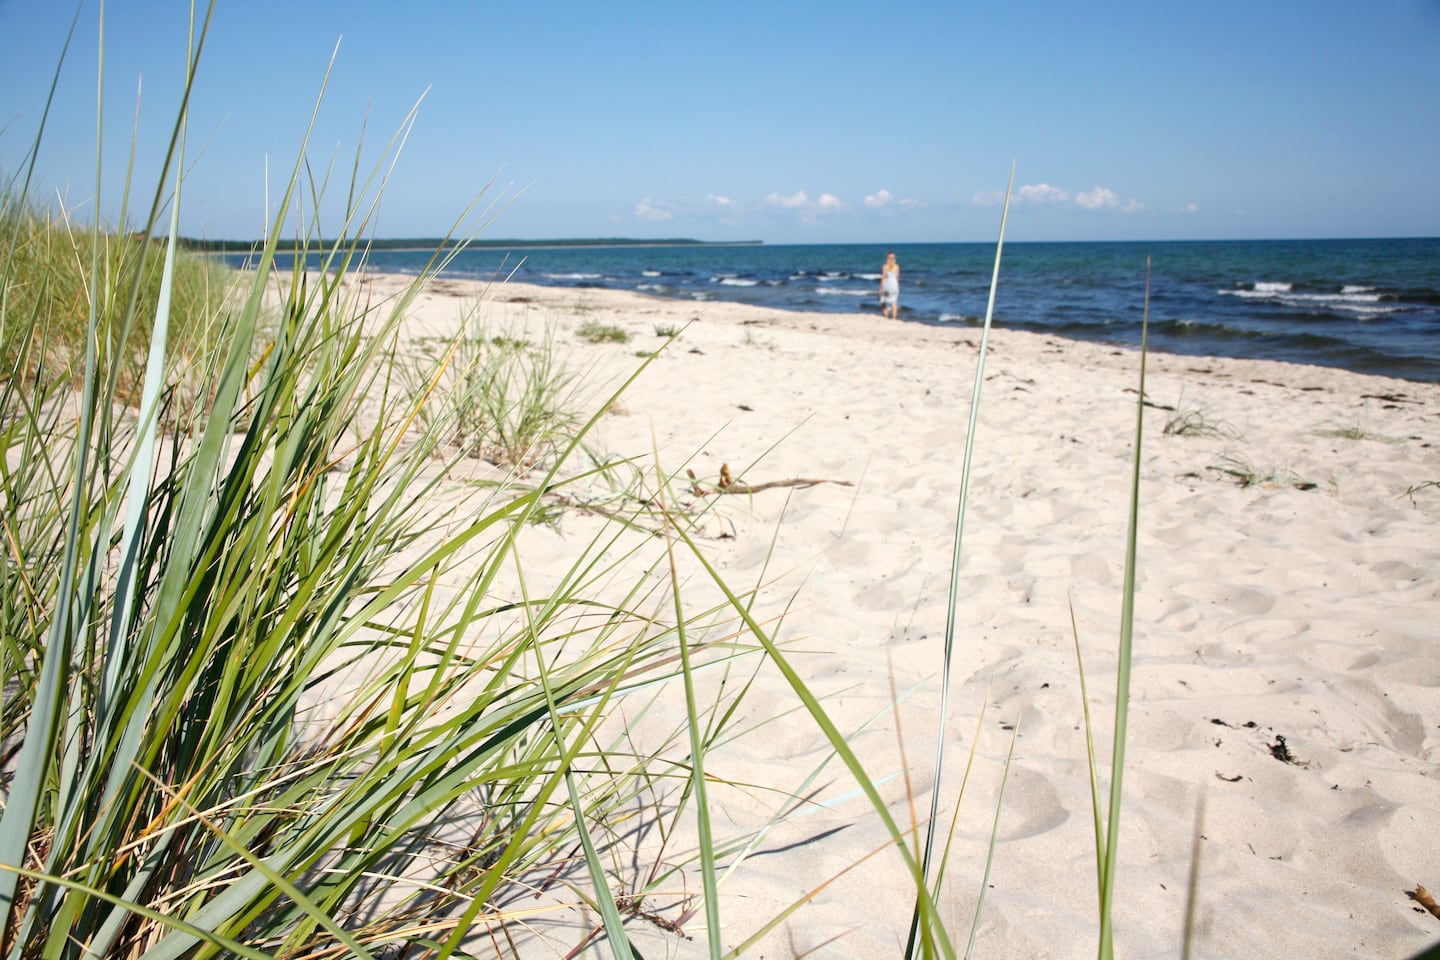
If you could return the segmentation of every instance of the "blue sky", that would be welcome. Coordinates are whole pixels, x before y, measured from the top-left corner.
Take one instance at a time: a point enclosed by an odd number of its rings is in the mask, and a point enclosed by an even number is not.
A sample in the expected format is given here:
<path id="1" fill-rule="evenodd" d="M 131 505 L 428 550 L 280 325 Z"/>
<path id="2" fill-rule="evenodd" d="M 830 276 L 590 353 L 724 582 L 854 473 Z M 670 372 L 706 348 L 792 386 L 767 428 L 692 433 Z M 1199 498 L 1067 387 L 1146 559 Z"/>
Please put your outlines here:
<path id="1" fill-rule="evenodd" d="M 502 206 L 487 236 L 513 238 L 621 236 L 814 242 L 991 241 L 1012 160 L 1017 186 L 1008 236 L 1016 240 L 1195 239 L 1440 235 L 1440 0 L 1209 0 L 1203 3 L 1122 2 L 752 3 L 653 3 L 220 0 L 192 100 L 182 232 L 218 239 L 258 236 L 295 159 L 333 50 L 340 45 L 307 154 L 317 176 L 335 164 L 320 223 L 333 234 L 355 157 L 368 172 L 417 101 L 420 108 L 389 180 L 375 231 L 384 236 L 440 236 L 481 192 Z M 138 107 L 135 190 L 149 198 L 175 113 L 186 51 L 188 4 L 179 0 L 111 0 L 106 9 L 102 218 L 116 224 Z M 0 0 L 0 175 L 15 174 L 28 150 L 75 6 L 62 0 Z M 95 212 L 97 0 L 86 0 L 38 158 L 38 193 L 88 221 Z"/>

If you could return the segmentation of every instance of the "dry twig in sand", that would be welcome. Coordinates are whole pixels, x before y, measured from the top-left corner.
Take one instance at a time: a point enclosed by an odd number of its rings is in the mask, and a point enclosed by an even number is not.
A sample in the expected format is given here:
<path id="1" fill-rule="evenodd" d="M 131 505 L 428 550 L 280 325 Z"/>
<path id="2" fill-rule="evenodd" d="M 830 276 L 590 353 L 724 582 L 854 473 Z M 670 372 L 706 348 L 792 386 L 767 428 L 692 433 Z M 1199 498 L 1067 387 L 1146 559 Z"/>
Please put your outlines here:
<path id="1" fill-rule="evenodd" d="M 693 470 L 686 471 L 690 479 L 693 495 L 702 497 L 711 494 L 751 494 L 768 489 L 786 487 L 807 487 L 825 483 L 832 483 L 844 486 L 854 486 L 848 481 L 827 479 L 799 478 L 752 484 L 735 481 L 727 464 L 722 464 L 718 486 L 707 488 L 701 485 Z"/>
<path id="2" fill-rule="evenodd" d="M 1433 916 L 1440 920 L 1440 905 L 1424 886 L 1417 884 L 1413 891 L 1407 891 L 1407 895 L 1425 909 Z"/>

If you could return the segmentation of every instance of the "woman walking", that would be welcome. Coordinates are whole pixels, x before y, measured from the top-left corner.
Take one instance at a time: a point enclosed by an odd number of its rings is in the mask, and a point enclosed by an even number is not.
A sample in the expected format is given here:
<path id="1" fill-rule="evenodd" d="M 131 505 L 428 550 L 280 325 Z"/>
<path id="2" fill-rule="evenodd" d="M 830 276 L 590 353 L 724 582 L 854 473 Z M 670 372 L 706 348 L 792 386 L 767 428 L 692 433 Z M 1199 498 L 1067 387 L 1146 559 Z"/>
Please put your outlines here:
<path id="1" fill-rule="evenodd" d="M 880 300 L 883 314 L 887 319 L 898 319 L 898 305 L 900 268 L 893 252 L 888 252 L 882 270 L 880 285 Z"/>

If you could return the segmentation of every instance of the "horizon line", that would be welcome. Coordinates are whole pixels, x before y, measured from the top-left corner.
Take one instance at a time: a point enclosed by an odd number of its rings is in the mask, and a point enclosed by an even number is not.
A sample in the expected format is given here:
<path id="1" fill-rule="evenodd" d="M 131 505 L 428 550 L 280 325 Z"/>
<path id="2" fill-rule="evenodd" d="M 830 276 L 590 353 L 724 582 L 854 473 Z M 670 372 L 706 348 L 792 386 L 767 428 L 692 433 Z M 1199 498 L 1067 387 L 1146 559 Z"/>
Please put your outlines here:
<path id="1" fill-rule="evenodd" d="M 531 239 L 511 238 L 492 240 L 477 238 L 465 240 L 436 236 L 394 236 L 370 238 L 365 244 L 393 250 L 407 250 L 461 247 L 505 248 L 663 247 L 668 246 L 898 246 L 994 244 L 994 240 L 908 240 L 772 241 L 760 239 L 726 240 L 706 240 L 689 238 L 563 237 Z M 1324 242 L 1349 241 L 1440 240 L 1440 235 L 1386 235 L 1338 236 L 1318 237 L 1135 238 L 1131 239 L 1047 239 L 1007 240 L 1007 244 L 1048 243 L 1058 244 L 1223 243 Z M 214 239 L 180 236 L 180 242 L 199 247 L 226 247 L 236 250 L 264 247 L 265 240 Z M 282 240 L 280 249 L 294 249 L 300 246 L 334 244 L 345 238 L 312 238 L 305 241 Z"/>

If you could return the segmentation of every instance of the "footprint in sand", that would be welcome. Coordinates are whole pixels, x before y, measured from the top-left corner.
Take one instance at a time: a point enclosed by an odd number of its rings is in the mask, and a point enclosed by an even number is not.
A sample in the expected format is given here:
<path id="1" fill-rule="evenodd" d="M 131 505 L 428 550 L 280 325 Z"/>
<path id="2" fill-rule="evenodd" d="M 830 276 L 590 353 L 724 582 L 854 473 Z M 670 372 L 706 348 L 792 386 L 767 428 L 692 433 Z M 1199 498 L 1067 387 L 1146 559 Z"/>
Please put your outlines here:
<path id="1" fill-rule="evenodd" d="M 1258 616 L 1270 612 L 1275 605 L 1275 598 L 1272 592 L 1247 586 L 1206 581 L 1198 581 L 1179 585 L 1175 589 L 1176 593 L 1213 604 L 1234 613 L 1249 616 Z"/>
<path id="2" fill-rule="evenodd" d="M 1113 586 L 1110 564 L 1106 558 L 1098 554 L 1089 553 L 1076 555 L 1071 558 L 1071 572 L 1074 578 L 1091 582 L 1103 586 Z"/>
<path id="3" fill-rule="evenodd" d="M 1388 743 L 1396 750 L 1418 759 L 1424 759 L 1423 750 L 1426 734 L 1424 724 L 1420 716 L 1397 707 L 1385 690 L 1368 677 L 1351 676 L 1343 678 L 1334 684 L 1335 691 L 1344 696 L 1360 711 L 1372 737 L 1378 742 Z"/>
<path id="4" fill-rule="evenodd" d="M 1021 767 L 1012 770 L 1006 791 L 1001 823 L 1001 838 L 1007 842 L 1041 835 L 1058 827 L 1068 819 L 1069 814 L 1056 787 L 1049 777 L 1039 772 Z"/>
<path id="5" fill-rule="evenodd" d="M 1440 809 L 1424 804 L 1406 804 L 1393 810 L 1380 830 L 1372 833 L 1385 863 L 1409 884 L 1414 884 L 1415 878 L 1430 875 L 1434 867 L 1434 848 L 1423 839 L 1440 837 Z"/>

